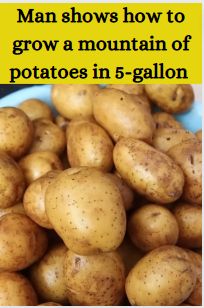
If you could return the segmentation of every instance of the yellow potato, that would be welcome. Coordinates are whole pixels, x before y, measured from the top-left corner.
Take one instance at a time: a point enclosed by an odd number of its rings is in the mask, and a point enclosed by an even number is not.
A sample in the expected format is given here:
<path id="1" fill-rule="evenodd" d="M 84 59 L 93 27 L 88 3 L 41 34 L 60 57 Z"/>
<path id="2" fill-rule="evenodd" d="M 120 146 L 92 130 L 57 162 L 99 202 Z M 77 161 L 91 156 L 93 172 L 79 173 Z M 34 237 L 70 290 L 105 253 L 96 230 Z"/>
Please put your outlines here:
<path id="1" fill-rule="evenodd" d="M 123 199 L 124 206 L 126 211 L 130 210 L 133 206 L 134 197 L 134 193 L 133 191 L 125 182 L 121 177 L 115 174 L 109 173 L 107 173 L 107 176 L 115 183 L 119 190 Z"/>
<path id="2" fill-rule="evenodd" d="M 179 203 L 174 206 L 173 212 L 177 220 L 179 228 L 179 232 L 178 245 L 184 247 L 193 249 L 202 247 L 202 210 L 201 206 L 193 204 L 183 203 Z"/>
<path id="3" fill-rule="evenodd" d="M 48 151 L 44 151 L 46 152 L 38 152 L 32 153 L 22 158 L 19 162 L 19 164 L 21 168 L 22 169 L 27 182 L 27 184 L 29 184 L 35 180 L 46 174 L 48 172 L 52 170 L 62 170 L 63 168 L 61 161 L 55 153 Z"/>
<path id="4" fill-rule="evenodd" d="M 191 203 L 202 204 L 202 143 L 197 140 L 190 139 L 172 147 L 167 153 L 182 169 L 185 177 L 185 183 L 182 198 L 186 201 Z"/>
<path id="5" fill-rule="evenodd" d="M 24 208 L 27 215 L 35 222 L 39 225 L 45 228 L 52 229 L 52 226 L 49 221 L 47 215 L 45 211 L 45 193 L 47 188 L 61 172 L 60 170 L 53 170 L 31 183 L 26 190 L 24 195 L 23 202 Z"/>
<path id="6" fill-rule="evenodd" d="M 45 301 L 57 302 L 63 304 L 68 304 L 67 289 L 65 282 L 64 269 L 64 262 L 67 250 L 66 246 L 63 244 L 59 244 L 54 246 L 46 253 L 42 259 L 33 265 L 30 269 L 30 274 L 29 276 L 34 287 L 41 299 Z"/>
<path id="7" fill-rule="evenodd" d="M 120 137 L 131 137 L 151 142 L 154 129 L 155 125 L 152 117 L 150 112 L 145 108 L 139 104 L 136 104 L 132 96 L 122 91 L 114 89 L 102 89 L 96 93 L 93 105 L 94 109 L 94 116 L 96 120 L 101 126 L 105 128 L 113 139 L 115 141 L 119 140 Z"/>
<path id="8" fill-rule="evenodd" d="M 31 98 L 24 101 L 18 105 L 18 108 L 25 112 L 27 115 L 32 121 L 41 118 L 46 118 L 52 121 L 52 112 L 47 103 L 35 98 Z"/>
<path id="9" fill-rule="evenodd" d="M 0 207 L 0 219 L 3 215 L 4 216 L 11 213 L 16 213 L 25 214 L 25 209 L 24 211 L 23 203 L 19 202 L 21 203 L 18 203 L 8 208 L 2 209 Z"/>
<path id="10" fill-rule="evenodd" d="M 68 294 L 69 301 L 72 305 L 95 306 L 107 306 L 120 304 L 124 295 L 125 275 L 125 271 L 123 263 L 120 257 L 116 252 L 106 253 L 102 253 L 97 255 L 83 256 L 76 254 L 71 251 L 68 251 L 65 261 L 65 276 Z"/>
<path id="11" fill-rule="evenodd" d="M 140 259 L 130 272 L 126 280 L 126 294 L 131 305 L 146 306 L 176 306 L 184 302 L 189 296 L 195 287 L 196 281 L 196 272 L 195 267 L 188 256 L 187 252 L 181 248 L 171 245 L 156 248 Z"/>
<path id="12" fill-rule="evenodd" d="M 191 132 L 187 130 L 182 129 L 166 128 L 159 128 L 155 130 L 153 137 L 152 145 L 157 149 L 160 151 L 165 153 L 166 152 L 172 147 L 184 141 L 191 139 L 196 139 L 196 135 Z"/>
<path id="13" fill-rule="evenodd" d="M 81 118 L 88 118 L 92 117 L 93 111 L 93 101 L 95 97 L 95 92 L 100 88 L 96 85 L 90 85 L 86 84 L 82 85 L 78 84 L 69 84 L 63 85 L 57 84 L 52 86 L 51 96 L 53 103 L 59 114 L 67 119 Z"/>
<path id="14" fill-rule="evenodd" d="M 71 167 L 85 166 L 98 168 L 103 171 L 110 171 L 113 166 L 113 160 L 112 155 L 113 149 L 113 145 L 112 141 L 108 135 L 105 130 L 95 123 L 89 121 L 81 120 L 70 121 L 67 137 L 67 149 L 68 159 Z"/>
<path id="15" fill-rule="evenodd" d="M 200 130 L 198 130 L 195 134 L 198 139 L 198 140 L 202 142 L 202 129 Z"/>
<path id="16" fill-rule="evenodd" d="M 33 120 L 34 128 L 34 137 L 32 145 L 29 151 L 30 153 L 44 151 L 50 151 L 55 153 L 59 155 L 64 151 L 66 144 L 65 132 L 50 120 L 48 119 L 42 118 L 34 121 Z"/>
<path id="17" fill-rule="evenodd" d="M 145 85 L 145 90 L 150 100 L 163 110 L 170 113 L 177 113 L 187 111 L 191 106 L 193 102 L 194 98 L 194 94 L 193 89 L 191 85 L 183 84 L 147 84 L 149 85 Z"/>
<path id="18" fill-rule="evenodd" d="M 1 151 L 0 152 L 0 209 L 4 209 L 14 205 L 16 203 L 20 201 L 23 195 L 23 193 L 25 189 L 25 182 L 23 174 L 21 170 L 15 161 L 5 153 Z"/>
<path id="19" fill-rule="evenodd" d="M 182 124 L 174 118 L 171 114 L 164 112 L 157 112 L 152 115 L 156 125 L 156 129 L 159 128 L 171 128 L 180 129 L 182 128 Z"/>
<path id="20" fill-rule="evenodd" d="M 77 170 L 71 175 L 69 169 L 62 172 L 56 179 L 47 189 L 45 197 L 46 212 L 51 223 L 54 229 L 63 240 L 68 248 L 77 253 L 87 255 L 101 252 L 105 252 L 115 250 L 121 243 L 125 235 L 126 223 L 126 216 L 122 198 L 118 188 L 104 173 L 94 168 L 73 168 Z"/>
<path id="21" fill-rule="evenodd" d="M 47 248 L 47 237 L 45 231 L 42 229 L 25 215 L 17 213 L 12 213 L 1 217 L 0 222 L 0 252 L 1 250 L 0 259 L 0 271 L 18 271 L 28 267 L 42 257 L 45 252 Z"/>
<path id="22" fill-rule="evenodd" d="M 128 224 L 128 233 L 132 241 L 136 247 L 143 251 L 149 251 L 161 246 L 166 245 L 173 245 L 177 243 L 179 233 L 179 229 L 177 221 L 173 214 L 167 209 L 161 206 L 154 204 L 146 204 L 133 212 L 129 219 Z"/>
<path id="23" fill-rule="evenodd" d="M 201 255 L 190 250 L 186 250 L 191 260 L 195 266 L 196 270 L 197 277 L 196 281 L 196 285 L 193 291 L 190 296 L 186 301 L 188 303 L 197 306 L 202 306 L 202 259 Z"/>
<path id="24" fill-rule="evenodd" d="M 158 151 L 142 141 L 131 138 L 122 138 L 116 145 L 113 152 L 114 163 L 117 170 L 121 176 L 130 186 L 147 199 L 151 201 L 164 204 L 173 202 L 180 198 L 183 190 L 184 180 L 183 172 L 177 164 L 165 154 Z"/>
<path id="25" fill-rule="evenodd" d="M 28 150 L 32 142 L 33 134 L 33 126 L 31 121 L 25 113 L 19 109 L 14 107 L 2 107 L 0 110 L 0 150 L 4 151 L 12 157 L 16 159 L 22 157 Z"/>
<path id="26" fill-rule="evenodd" d="M 34 289 L 33 288 L 28 279 L 23 276 L 23 275 L 19 273 L 9 272 L 1 272 L 0 275 L 0 306 L 33 306 L 37 305 L 37 296 Z"/>

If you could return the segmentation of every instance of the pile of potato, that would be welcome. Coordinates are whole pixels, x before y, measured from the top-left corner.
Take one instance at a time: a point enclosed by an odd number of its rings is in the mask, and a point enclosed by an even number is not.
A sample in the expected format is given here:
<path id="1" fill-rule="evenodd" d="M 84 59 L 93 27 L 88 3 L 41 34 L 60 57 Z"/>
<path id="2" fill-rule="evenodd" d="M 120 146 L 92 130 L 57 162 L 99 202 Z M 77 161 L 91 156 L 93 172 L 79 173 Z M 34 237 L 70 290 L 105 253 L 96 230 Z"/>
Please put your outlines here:
<path id="1" fill-rule="evenodd" d="M 45 103 L 34 98 L 22 102 L 17 108 L 11 107 L 0 108 L 0 306 L 55 305 L 75 305 L 94 306 L 127 305 L 152 306 L 202 305 L 201 259 L 202 237 L 202 213 L 201 209 L 202 197 L 202 132 L 193 133 L 184 129 L 171 114 L 188 110 L 193 105 L 194 95 L 191 85 L 109 85 L 103 89 L 96 85 L 53 85 L 51 94 L 54 111 Z M 151 110 L 156 103 L 162 111 L 155 113 Z"/>

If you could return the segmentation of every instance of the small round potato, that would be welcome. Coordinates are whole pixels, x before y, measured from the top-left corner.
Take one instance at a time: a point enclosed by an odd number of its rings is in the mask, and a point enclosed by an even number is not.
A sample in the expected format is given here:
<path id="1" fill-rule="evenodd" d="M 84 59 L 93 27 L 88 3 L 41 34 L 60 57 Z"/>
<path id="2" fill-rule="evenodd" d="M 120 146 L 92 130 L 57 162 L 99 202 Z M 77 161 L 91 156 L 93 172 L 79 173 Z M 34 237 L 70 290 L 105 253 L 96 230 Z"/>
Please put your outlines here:
<path id="1" fill-rule="evenodd" d="M 18 203 L 8 208 L 2 209 L 0 207 L 0 218 L 8 214 L 12 213 L 16 213 L 25 214 L 25 209 L 24 211 L 23 203 L 19 202 L 21 203 Z"/>
<path id="2" fill-rule="evenodd" d="M 98 85 L 80 84 L 57 84 L 52 86 L 51 94 L 53 103 L 59 114 L 67 119 L 82 118 L 88 118 L 92 117 L 93 111 L 93 101 L 95 98 L 95 92 L 99 89 Z"/>
<path id="3" fill-rule="evenodd" d="M 189 296 L 195 287 L 196 281 L 196 272 L 195 267 L 188 256 L 187 252 L 181 248 L 171 245 L 156 248 L 140 259 L 130 272 L 126 280 L 126 294 L 131 305 L 144 306 L 176 306 L 184 302 Z"/>
<path id="4" fill-rule="evenodd" d="M 177 220 L 179 227 L 179 232 L 178 245 L 184 247 L 193 249 L 202 247 L 202 210 L 201 206 L 193 204 L 182 203 L 178 203 L 173 210 L 173 212 Z"/>
<path id="5" fill-rule="evenodd" d="M 195 134 L 187 130 L 182 129 L 166 128 L 159 128 L 155 130 L 153 137 L 153 141 L 152 143 L 154 147 L 160 151 L 165 153 L 166 152 L 171 148 L 176 145 L 182 142 L 190 139 L 194 139 L 195 141 L 196 137 Z"/>
<path id="6" fill-rule="evenodd" d="M 195 134 L 198 139 L 198 140 L 202 142 L 202 129 L 200 130 L 198 130 Z"/>
<path id="7" fill-rule="evenodd" d="M 45 151 L 43 152 L 37 152 L 29 154 L 21 159 L 19 162 L 19 164 L 22 169 L 27 182 L 27 184 L 29 184 L 35 180 L 46 174 L 48 172 L 52 170 L 62 170 L 63 168 L 61 161 L 55 153 L 49 151 Z"/>
<path id="8" fill-rule="evenodd" d="M 25 189 L 25 182 L 23 174 L 20 168 L 14 160 L 5 153 L 1 151 L 0 152 L 0 209 L 4 209 L 14 205 L 16 203 L 20 201 L 23 195 L 23 193 Z"/>
<path id="9" fill-rule="evenodd" d="M 122 198 L 119 190 L 112 180 L 102 172 L 94 168 L 84 168 L 76 169 L 75 173 L 70 174 L 69 169 L 62 172 L 46 190 L 45 199 L 46 212 L 51 223 L 54 229 L 63 240 L 66 246 L 73 251 L 82 255 L 86 255 L 115 250 L 121 243 L 124 237 L 126 228 L 126 216 Z"/>
<path id="10" fill-rule="evenodd" d="M 138 139 L 144 140 L 151 143 L 152 139 L 152 135 L 155 127 L 153 119 L 151 113 L 145 108 L 139 104 L 136 104 L 133 97 L 125 92 L 114 89 L 102 89 L 96 93 L 95 98 L 93 103 L 94 111 L 94 116 L 96 120 L 101 126 L 105 128 L 113 139 L 115 141 L 119 140 L 120 137 L 132 137 Z"/>
<path id="11" fill-rule="evenodd" d="M 194 98 L 194 94 L 193 89 L 191 85 L 183 84 L 151 84 L 145 85 L 145 90 L 150 100 L 163 110 L 170 113 L 178 113 L 186 111 L 190 108 L 193 102 Z"/>
<path id="12" fill-rule="evenodd" d="M 45 301 L 50 301 L 57 302 L 61 304 L 68 304 L 67 289 L 65 282 L 64 271 L 64 262 L 67 250 L 66 246 L 63 244 L 59 244 L 54 246 L 46 253 L 42 259 L 33 265 L 30 269 L 30 276 L 29 276 L 34 287 L 41 299 Z"/>
<path id="13" fill-rule="evenodd" d="M 42 229 L 25 215 L 17 213 L 12 213 L 1 217 L 0 222 L 0 252 L 1 250 L 0 259 L 0 271 L 18 271 L 28 267 L 42 257 L 45 252 L 47 248 L 47 237 L 45 231 Z"/>
<path id="14" fill-rule="evenodd" d="M 202 259 L 201 255 L 190 250 L 186 250 L 191 260 L 195 266 L 197 275 L 196 284 L 195 288 L 188 299 L 185 301 L 188 303 L 195 306 L 202 306 Z"/>
<path id="15" fill-rule="evenodd" d="M 149 251 L 161 246 L 166 245 L 175 245 L 178 239 L 179 230 L 177 221 L 173 214 L 167 209 L 161 206 L 154 204 L 147 204 L 134 211 L 130 217 L 128 223 L 128 232 L 131 239 L 134 244 L 138 248 L 143 251 Z"/>
<path id="16" fill-rule="evenodd" d="M 45 211 L 45 193 L 47 188 L 61 172 L 60 170 L 54 170 L 49 172 L 42 177 L 41 177 L 30 184 L 25 192 L 23 200 L 23 203 L 26 214 L 35 222 L 39 225 L 45 228 L 52 229 L 52 226 L 49 221 L 47 215 Z"/>
<path id="17" fill-rule="evenodd" d="M 25 112 L 25 113 L 32 121 L 40 118 L 44 118 L 48 119 L 52 121 L 52 114 L 51 110 L 48 105 L 44 102 L 38 99 L 32 98 L 33 99 L 28 99 L 24 101 L 18 105 L 18 108 Z"/>
<path id="18" fill-rule="evenodd" d="M 9 272 L 1 272 L 0 275 L 0 306 L 33 306 L 37 305 L 37 296 L 33 288 L 28 279 L 23 276 L 23 275 L 19 273 Z"/>
<path id="19" fill-rule="evenodd" d="M 178 165 L 173 160 L 163 153 L 158 151 L 149 145 L 142 141 L 131 138 L 122 138 L 116 145 L 113 152 L 113 156 L 116 169 L 124 180 L 134 189 L 140 194 L 144 196 L 149 200 L 157 203 L 166 204 L 173 202 L 180 198 L 183 190 L 184 180 L 184 176 L 182 171 Z"/>
<path id="20" fill-rule="evenodd" d="M 145 85 L 137 84 L 110 84 L 106 86 L 108 87 L 107 88 L 115 89 L 118 90 L 123 91 L 129 94 L 138 95 L 143 95 L 145 91 L 144 86 Z"/>
<path id="21" fill-rule="evenodd" d="M 181 168 L 183 171 L 185 179 L 185 183 L 182 198 L 187 202 L 195 204 L 202 204 L 202 143 L 196 139 L 191 139 L 176 145 L 170 149 L 167 153 Z"/>
<path id="22" fill-rule="evenodd" d="M 164 112 L 156 112 L 152 115 L 156 125 L 156 129 L 159 128 L 167 128 L 180 129 L 182 128 L 182 124 L 174 118 L 171 114 Z"/>
<path id="23" fill-rule="evenodd" d="M 0 110 L 0 150 L 4 151 L 12 157 L 17 159 L 23 156 L 28 150 L 32 142 L 33 134 L 33 126 L 31 121 L 25 113 L 19 109 L 14 107 L 2 107 Z"/>
<path id="24" fill-rule="evenodd" d="M 105 130 L 95 123 L 89 121 L 83 120 L 75 120 L 70 122 L 68 131 L 67 136 L 67 149 L 68 159 L 71 167 L 85 166 L 98 168 L 103 171 L 107 172 L 111 170 L 113 166 L 113 160 L 112 156 L 113 150 L 113 145 L 112 141 L 108 135 Z"/>
<path id="25" fill-rule="evenodd" d="M 34 128 L 34 139 L 29 151 L 30 153 L 44 151 L 50 151 L 55 153 L 59 155 L 64 151 L 66 143 L 65 132 L 50 120 L 48 119 L 42 118 L 34 121 L 33 120 Z"/>
<path id="26" fill-rule="evenodd" d="M 68 294 L 69 301 L 72 305 L 95 306 L 108 306 L 120 304 L 124 296 L 125 272 L 124 265 L 118 253 L 116 252 L 96 254 L 98 255 L 84 256 L 78 255 L 69 250 L 65 259 L 65 276 Z"/>

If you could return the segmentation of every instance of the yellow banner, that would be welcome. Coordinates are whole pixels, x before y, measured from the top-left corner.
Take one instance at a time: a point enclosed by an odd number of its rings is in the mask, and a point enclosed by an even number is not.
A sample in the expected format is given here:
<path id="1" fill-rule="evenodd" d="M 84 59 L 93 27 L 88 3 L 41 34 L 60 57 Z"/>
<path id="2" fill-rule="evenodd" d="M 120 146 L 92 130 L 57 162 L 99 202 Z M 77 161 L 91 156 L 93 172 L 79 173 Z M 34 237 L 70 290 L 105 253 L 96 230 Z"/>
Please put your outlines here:
<path id="1" fill-rule="evenodd" d="M 126 3 L 114 4 L 85 3 L 81 4 L 69 3 L 65 4 L 49 3 L 31 3 L 27 4 L 20 3 L 16 4 L 0 4 L 0 24 L 1 28 L 0 49 L 1 68 L 0 73 L 0 83 L 34 83 L 38 84 L 55 83 L 123 83 L 202 83 L 202 5 L 198 3 L 139 3 L 130 4 Z"/>

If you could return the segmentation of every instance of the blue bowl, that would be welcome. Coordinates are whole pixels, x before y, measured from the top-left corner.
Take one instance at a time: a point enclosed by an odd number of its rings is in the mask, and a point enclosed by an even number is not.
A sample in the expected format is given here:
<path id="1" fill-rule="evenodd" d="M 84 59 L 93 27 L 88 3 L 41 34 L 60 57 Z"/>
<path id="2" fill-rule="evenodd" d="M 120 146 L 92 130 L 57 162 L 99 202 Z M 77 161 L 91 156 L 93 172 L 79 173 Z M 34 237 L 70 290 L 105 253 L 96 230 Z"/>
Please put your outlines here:
<path id="1" fill-rule="evenodd" d="M 40 99 L 44 101 L 51 106 L 51 85 L 45 85 L 41 86 L 37 85 L 38 86 L 32 86 L 15 92 L 0 99 L 0 107 L 11 106 L 16 106 L 24 100 L 31 98 L 35 98 Z M 195 132 L 200 129 L 202 128 L 202 106 L 201 102 L 197 101 L 195 101 L 190 110 L 186 112 L 181 114 L 175 115 L 175 118 L 182 123 L 183 127 L 193 132 Z"/>

